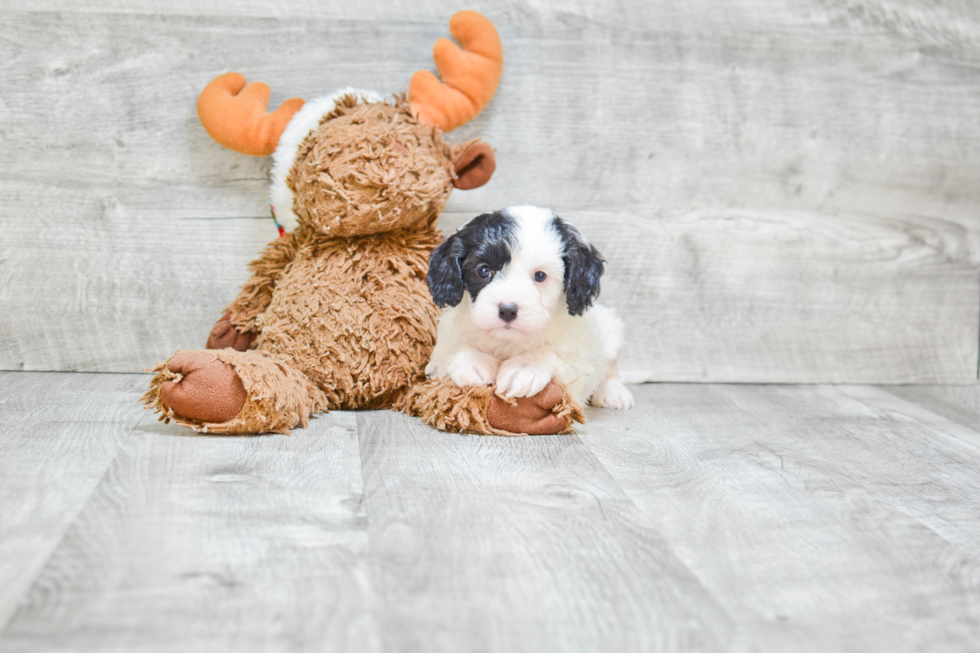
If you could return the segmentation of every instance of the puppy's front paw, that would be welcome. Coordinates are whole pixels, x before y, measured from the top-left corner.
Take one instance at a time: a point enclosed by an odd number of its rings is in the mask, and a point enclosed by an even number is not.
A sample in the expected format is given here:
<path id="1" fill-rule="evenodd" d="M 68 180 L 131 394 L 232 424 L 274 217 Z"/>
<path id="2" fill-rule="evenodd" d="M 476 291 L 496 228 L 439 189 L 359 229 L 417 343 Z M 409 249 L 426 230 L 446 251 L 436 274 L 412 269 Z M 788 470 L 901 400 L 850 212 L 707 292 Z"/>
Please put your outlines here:
<path id="1" fill-rule="evenodd" d="M 634 400 L 630 391 L 617 379 L 608 378 L 602 382 L 593 395 L 590 401 L 591 405 L 597 407 L 603 407 L 617 409 L 626 409 L 631 408 L 634 404 Z"/>
<path id="2" fill-rule="evenodd" d="M 449 377 L 460 387 L 477 386 L 483 386 L 492 384 L 498 372 L 499 362 L 492 356 L 481 352 L 470 350 L 465 350 L 457 353 L 448 367 Z"/>
<path id="3" fill-rule="evenodd" d="M 549 368 L 517 358 L 512 358 L 501 364 L 496 376 L 496 386 L 497 392 L 508 398 L 530 397 L 540 392 L 552 379 L 552 374 Z"/>

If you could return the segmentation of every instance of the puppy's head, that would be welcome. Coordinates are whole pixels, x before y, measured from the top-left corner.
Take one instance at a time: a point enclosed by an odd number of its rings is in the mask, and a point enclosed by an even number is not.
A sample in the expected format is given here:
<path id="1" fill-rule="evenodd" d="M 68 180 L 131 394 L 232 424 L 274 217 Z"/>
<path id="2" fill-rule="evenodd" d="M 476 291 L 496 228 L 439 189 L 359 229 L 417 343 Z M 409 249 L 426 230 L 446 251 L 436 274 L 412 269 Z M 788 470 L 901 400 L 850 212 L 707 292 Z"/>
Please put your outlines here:
<path id="1" fill-rule="evenodd" d="M 501 339 L 515 340 L 531 336 L 546 328 L 556 310 L 566 310 L 573 316 L 584 314 L 599 294 L 604 261 L 598 251 L 583 238 L 576 228 L 558 217 L 549 210 L 531 206 L 517 206 L 478 216 L 465 225 L 435 250 L 430 258 L 427 282 L 434 301 L 440 307 L 457 306 L 468 293 L 472 304 L 470 311 L 473 323 L 482 330 Z"/>

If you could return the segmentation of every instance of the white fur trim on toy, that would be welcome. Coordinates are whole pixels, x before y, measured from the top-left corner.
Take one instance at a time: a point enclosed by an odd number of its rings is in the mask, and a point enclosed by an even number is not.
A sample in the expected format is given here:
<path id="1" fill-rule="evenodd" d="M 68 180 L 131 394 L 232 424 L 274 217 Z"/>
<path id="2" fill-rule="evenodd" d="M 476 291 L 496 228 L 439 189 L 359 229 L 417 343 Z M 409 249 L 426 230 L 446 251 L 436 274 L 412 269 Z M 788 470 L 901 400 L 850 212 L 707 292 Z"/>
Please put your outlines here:
<path id="1" fill-rule="evenodd" d="M 298 226 L 298 219 L 293 210 L 294 194 L 286 182 L 302 141 L 320 124 L 321 119 L 335 109 L 337 101 L 342 97 L 349 94 L 355 95 L 367 103 L 379 103 L 384 101 L 383 97 L 377 92 L 346 87 L 338 90 L 326 96 L 316 98 L 306 103 L 293 117 L 283 132 L 272 156 L 270 199 L 272 210 L 279 226 L 287 232 L 293 231 Z"/>

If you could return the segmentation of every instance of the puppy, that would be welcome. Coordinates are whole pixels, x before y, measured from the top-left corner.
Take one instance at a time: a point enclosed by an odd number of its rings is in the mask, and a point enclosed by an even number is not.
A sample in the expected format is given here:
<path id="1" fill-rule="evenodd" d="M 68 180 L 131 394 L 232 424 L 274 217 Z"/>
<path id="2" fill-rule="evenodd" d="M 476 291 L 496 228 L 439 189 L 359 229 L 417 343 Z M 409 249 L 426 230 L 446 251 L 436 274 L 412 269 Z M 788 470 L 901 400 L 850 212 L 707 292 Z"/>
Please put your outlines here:
<path id="1" fill-rule="evenodd" d="M 474 218 L 431 253 L 427 282 L 435 304 L 446 307 L 438 324 L 437 341 L 426 372 L 430 377 L 448 375 L 459 386 L 496 384 L 496 392 L 506 397 L 527 397 L 539 393 L 552 379 L 567 386 L 572 397 L 581 402 L 589 401 L 594 406 L 625 409 L 634 405 L 631 393 L 618 379 L 617 359 L 623 343 L 623 323 L 611 308 L 592 304 L 598 295 L 605 262 L 598 251 L 572 226 L 547 209 L 530 206 L 515 206 Z"/>

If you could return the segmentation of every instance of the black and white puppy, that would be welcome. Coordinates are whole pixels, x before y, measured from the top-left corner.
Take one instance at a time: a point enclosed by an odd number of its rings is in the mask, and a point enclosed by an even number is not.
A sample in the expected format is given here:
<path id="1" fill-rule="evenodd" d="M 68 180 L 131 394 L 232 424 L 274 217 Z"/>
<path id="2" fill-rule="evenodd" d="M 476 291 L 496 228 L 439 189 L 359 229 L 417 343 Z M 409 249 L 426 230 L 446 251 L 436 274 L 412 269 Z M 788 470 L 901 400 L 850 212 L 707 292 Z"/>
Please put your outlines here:
<path id="1" fill-rule="evenodd" d="M 427 282 L 436 305 L 446 307 L 439 322 L 436 345 L 426 372 L 430 377 L 449 375 L 458 386 L 495 385 L 498 393 L 511 398 L 537 395 L 552 379 L 567 385 L 571 395 L 579 401 L 622 410 L 633 405 L 632 395 L 618 378 L 617 359 L 623 343 L 623 323 L 612 309 L 592 303 L 598 297 L 605 264 L 598 251 L 572 226 L 547 209 L 530 206 L 515 206 L 473 218 L 431 254 Z"/>

